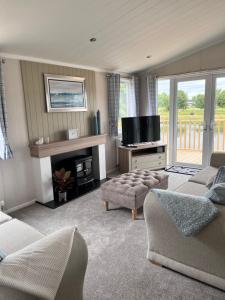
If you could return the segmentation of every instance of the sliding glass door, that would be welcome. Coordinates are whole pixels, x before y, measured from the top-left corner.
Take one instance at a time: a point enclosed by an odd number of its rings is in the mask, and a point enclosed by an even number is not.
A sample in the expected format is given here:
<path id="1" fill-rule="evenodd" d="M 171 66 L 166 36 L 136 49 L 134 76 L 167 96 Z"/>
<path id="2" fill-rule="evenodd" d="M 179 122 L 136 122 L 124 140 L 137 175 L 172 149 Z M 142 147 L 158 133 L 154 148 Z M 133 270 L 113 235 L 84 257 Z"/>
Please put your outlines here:
<path id="1" fill-rule="evenodd" d="M 214 103 L 213 107 L 214 111 L 213 112 L 213 116 L 212 120 L 210 124 L 210 133 L 212 141 L 212 147 L 213 151 L 225 151 L 225 74 L 221 74 L 219 75 L 214 75 L 213 78 L 213 95 Z"/>
<path id="2" fill-rule="evenodd" d="M 206 85 L 207 78 L 182 78 L 184 79 L 175 80 L 175 91 L 174 96 L 175 100 L 173 116 L 174 137 L 173 148 L 173 160 L 174 164 L 203 165 L 203 152 L 205 158 L 207 145 L 209 140 L 207 136 L 208 132 L 206 124 L 208 117 L 206 107 L 207 100 Z"/>

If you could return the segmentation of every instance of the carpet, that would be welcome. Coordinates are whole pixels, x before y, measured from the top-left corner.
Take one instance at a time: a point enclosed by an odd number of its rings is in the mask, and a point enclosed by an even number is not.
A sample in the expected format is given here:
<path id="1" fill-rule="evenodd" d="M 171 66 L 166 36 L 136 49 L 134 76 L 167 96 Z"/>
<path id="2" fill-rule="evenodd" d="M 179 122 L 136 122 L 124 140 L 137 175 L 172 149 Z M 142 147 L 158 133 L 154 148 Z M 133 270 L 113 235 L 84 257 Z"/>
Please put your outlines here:
<path id="1" fill-rule="evenodd" d="M 111 210 L 107 212 L 103 210 L 100 191 L 96 190 L 54 210 L 50 209 L 38 204 L 22 209 L 13 214 L 13 216 L 29 224 L 45 234 L 52 232 L 67 225 L 76 224 L 87 242 L 89 254 L 89 260 L 85 279 L 84 290 L 84 300 L 176 300 L 225 299 L 225 293 L 172 271 L 152 265 L 146 258 L 147 247 L 146 230 L 142 212 L 140 211 L 138 215 L 138 220 L 131 222 L 131 212 L 127 209 L 110 206 Z M 169 177 L 169 186 L 172 190 L 187 180 L 188 176 L 182 176 L 178 174 L 171 173 Z"/>
<path id="2" fill-rule="evenodd" d="M 184 166 L 172 166 L 165 169 L 166 173 L 167 172 L 177 173 L 187 175 L 192 175 L 192 176 L 198 173 L 201 169 L 197 168 L 188 167 Z"/>

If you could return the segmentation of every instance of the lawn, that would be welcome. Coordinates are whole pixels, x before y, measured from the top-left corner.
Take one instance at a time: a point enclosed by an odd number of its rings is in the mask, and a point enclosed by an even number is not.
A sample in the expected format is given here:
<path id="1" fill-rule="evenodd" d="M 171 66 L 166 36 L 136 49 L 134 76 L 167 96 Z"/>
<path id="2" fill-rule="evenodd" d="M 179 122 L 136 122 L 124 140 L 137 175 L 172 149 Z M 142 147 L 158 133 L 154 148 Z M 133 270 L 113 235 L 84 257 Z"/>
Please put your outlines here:
<path id="1" fill-rule="evenodd" d="M 178 120 L 181 121 L 201 121 L 203 120 L 203 116 L 204 110 L 202 109 L 195 108 L 189 107 L 191 108 L 183 109 L 179 109 L 178 112 Z M 216 108 L 215 121 L 225 121 L 225 108 L 219 108 L 218 107 Z M 158 109 L 158 113 L 160 116 L 162 121 L 168 121 L 169 119 L 169 112 L 162 108 L 160 108 Z"/>

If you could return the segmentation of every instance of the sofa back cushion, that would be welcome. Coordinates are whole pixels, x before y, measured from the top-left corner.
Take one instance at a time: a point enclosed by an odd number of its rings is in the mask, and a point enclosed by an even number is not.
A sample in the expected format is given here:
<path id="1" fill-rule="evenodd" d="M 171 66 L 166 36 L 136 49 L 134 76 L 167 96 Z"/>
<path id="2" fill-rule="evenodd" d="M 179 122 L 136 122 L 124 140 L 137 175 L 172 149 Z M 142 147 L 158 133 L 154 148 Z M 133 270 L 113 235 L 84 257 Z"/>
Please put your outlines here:
<path id="1" fill-rule="evenodd" d="M 217 174 L 218 170 L 218 169 L 214 167 L 208 166 L 199 172 L 195 175 L 191 177 L 188 181 L 190 182 L 194 182 L 200 184 L 207 185 L 208 181 L 214 176 Z"/>

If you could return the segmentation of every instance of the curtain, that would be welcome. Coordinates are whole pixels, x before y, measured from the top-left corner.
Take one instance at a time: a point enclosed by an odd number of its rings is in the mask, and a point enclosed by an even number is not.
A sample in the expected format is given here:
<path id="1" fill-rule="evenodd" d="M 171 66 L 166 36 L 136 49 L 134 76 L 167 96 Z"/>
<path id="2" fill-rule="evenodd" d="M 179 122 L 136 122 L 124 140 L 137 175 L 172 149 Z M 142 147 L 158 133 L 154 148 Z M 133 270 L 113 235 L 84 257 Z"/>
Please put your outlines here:
<path id="1" fill-rule="evenodd" d="M 3 62 L 1 58 L 0 59 L 0 159 L 5 160 L 9 159 L 13 157 L 12 151 L 8 143 L 7 130 L 7 117 L 6 112 L 5 93 L 4 85 L 3 70 Z"/>
<path id="2" fill-rule="evenodd" d="M 118 127 L 119 109 L 120 89 L 120 75 L 118 74 L 108 74 L 107 77 L 107 84 L 108 102 L 109 122 L 109 134 L 112 136 L 118 136 Z"/>
<path id="3" fill-rule="evenodd" d="M 134 114 L 132 115 L 136 116 L 139 116 L 139 87 L 140 89 L 139 81 L 139 77 L 137 76 L 132 76 L 131 81 L 131 91 L 132 95 L 131 96 L 132 106 L 134 109 Z"/>
<path id="4" fill-rule="evenodd" d="M 156 75 L 148 73 L 147 76 L 147 92 L 149 107 L 149 114 L 152 115 L 156 115 L 157 113 L 157 105 L 156 88 Z"/>

